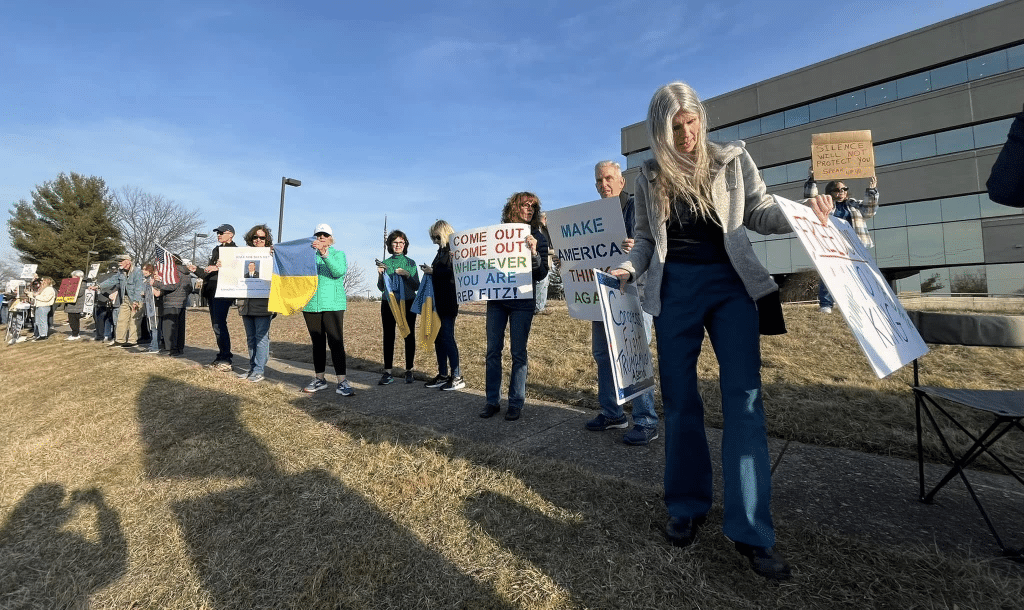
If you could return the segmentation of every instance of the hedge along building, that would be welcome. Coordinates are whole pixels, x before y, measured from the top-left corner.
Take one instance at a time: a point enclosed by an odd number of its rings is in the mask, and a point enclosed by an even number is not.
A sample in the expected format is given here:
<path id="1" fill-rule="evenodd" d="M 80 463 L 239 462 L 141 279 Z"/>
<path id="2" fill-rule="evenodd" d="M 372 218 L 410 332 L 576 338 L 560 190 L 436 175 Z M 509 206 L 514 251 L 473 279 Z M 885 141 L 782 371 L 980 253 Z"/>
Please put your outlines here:
<path id="1" fill-rule="evenodd" d="M 744 140 L 771 193 L 800 200 L 810 164 L 812 134 L 864 130 L 871 130 L 881 205 L 875 217 L 867 222 L 875 245 L 872 251 L 879 266 L 898 292 L 1024 294 L 1024 210 L 998 205 L 987 198 L 985 183 L 1014 117 L 1024 104 L 1024 0 L 1001 2 L 705 101 L 711 140 L 718 142 Z M 761 262 L 782 282 L 795 273 L 813 267 L 794 236 L 764 236 L 748 233 Z M 626 185 L 631 190 L 642 162 L 652 157 L 643 121 L 621 129 L 622 154 L 626 157 Z M 862 199 L 867 179 L 844 180 L 853 198 Z M 824 192 L 825 182 L 818 181 L 819 192 Z"/>

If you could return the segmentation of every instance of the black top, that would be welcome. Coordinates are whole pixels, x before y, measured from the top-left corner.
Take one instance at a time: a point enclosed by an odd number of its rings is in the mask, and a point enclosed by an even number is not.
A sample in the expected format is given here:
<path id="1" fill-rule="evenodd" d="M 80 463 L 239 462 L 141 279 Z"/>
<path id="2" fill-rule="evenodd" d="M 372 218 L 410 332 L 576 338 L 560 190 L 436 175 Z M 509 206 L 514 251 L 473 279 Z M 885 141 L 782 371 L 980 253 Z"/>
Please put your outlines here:
<path id="1" fill-rule="evenodd" d="M 675 200 L 673 204 L 673 210 L 667 223 L 667 248 L 666 261 L 696 264 L 706 264 L 728 262 L 728 258 L 724 244 L 724 232 L 714 219 L 702 217 L 692 210 L 688 201 Z"/>

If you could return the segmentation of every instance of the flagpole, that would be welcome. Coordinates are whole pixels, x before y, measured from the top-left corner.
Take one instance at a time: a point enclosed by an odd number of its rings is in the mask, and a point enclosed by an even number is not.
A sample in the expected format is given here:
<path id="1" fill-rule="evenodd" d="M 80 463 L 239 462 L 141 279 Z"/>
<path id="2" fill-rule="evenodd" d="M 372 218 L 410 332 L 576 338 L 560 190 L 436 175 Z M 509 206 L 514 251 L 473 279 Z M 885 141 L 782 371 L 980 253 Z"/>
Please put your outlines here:
<path id="1" fill-rule="evenodd" d="M 382 261 L 387 258 L 387 215 L 385 215 L 384 224 L 384 249 Z"/>

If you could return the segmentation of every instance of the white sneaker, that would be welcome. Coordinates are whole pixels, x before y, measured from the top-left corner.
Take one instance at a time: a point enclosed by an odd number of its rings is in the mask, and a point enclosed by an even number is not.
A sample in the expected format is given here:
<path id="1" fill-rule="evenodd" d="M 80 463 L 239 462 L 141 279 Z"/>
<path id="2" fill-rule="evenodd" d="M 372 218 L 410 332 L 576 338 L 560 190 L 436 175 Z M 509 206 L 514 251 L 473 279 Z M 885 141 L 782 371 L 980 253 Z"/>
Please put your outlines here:
<path id="1" fill-rule="evenodd" d="M 820 312 L 823 313 L 828 314 L 832 313 L 832 307 L 826 307 L 822 306 L 824 307 L 820 307 Z"/>
<path id="2" fill-rule="evenodd" d="M 80 336 L 75 336 L 73 335 L 68 337 L 64 340 L 69 341 L 74 341 L 81 340 L 82 337 Z"/>

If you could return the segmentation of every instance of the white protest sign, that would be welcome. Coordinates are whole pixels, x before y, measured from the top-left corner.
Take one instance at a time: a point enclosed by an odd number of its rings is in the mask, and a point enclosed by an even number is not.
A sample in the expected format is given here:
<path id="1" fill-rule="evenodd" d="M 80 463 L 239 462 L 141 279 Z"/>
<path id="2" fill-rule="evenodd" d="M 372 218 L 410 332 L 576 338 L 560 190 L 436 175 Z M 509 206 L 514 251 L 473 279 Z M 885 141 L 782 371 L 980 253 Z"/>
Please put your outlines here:
<path id="1" fill-rule="evenodd" d="M 95 304 L 95 291 L 91 290 L 86 290 L 83 296 L 84 300 L 82 316 L 87 318 L 93 315 Z"/>
<path id="2" fill-rule="evenodd" d="M 548 211 L 547 216 L 552 245 L 552 254 L 562 260 L 560 274 L 562 278 L 565 299 L 571 317 L 583 320 L 599 321 L 603 318 L 594 285 L 594 267 L 606 271 L 624 262 L 628 256 L 621 250 L 620 244 L 627 237 L 619 199 L 614 197 Z"/>
<path id="3" fill-rule="evenodd" d="M 450 239 L 453 270 L 455 275 L 457 300 L 461 304 L 477 301 L 526 299 L 533 297 L 532 270 L 532 254 L 525 240 L 530 234 L 530 225 L 515 223 L 506 223 L 483 227 L 453 234 Z"/>
<path id="4" fill-rule="evenodd" d="M 38 265 L 36 264 L 24 264 L 21 273 L 20 278 L 25 279 L 32 279 L 37 271 Z"/>
<path id="5" fill-rule="evenodd" d="M 830 216 L 828 226 L 823 226 L 810 208 L 777 196 L 777 200 L 789 219 L 791 225 L 839 307 L 847 323 L 879 378 L 885 377 L 927 352 L 928 348 L 870 255 L 848 223 Z"/>
<path id="6" fill-rule="evenodd" d="M 269 248 L 255 247 L 220 248 L 220 268 L 217 278 L 216 298 L 268 298 L 270 293 L 270 285 L 273 274 L 273 257 Z"/>
<path id="7" fill-rule="evenodd" d="M 86 279 L 94 279 L 97 277 L 100 265 L 100 263 L 91 263 L 87 274 Z"/>
<path id="8" fill-rule="evenodd" d="M 598 295 L 603 320 L 618 404 L 622 404 L 654 387 L 654 369 L 645 322 L 635 285 L 629 284 L 625 292 L 620 291 L 620 279 L 594 268 L 594 288 Z"/>

